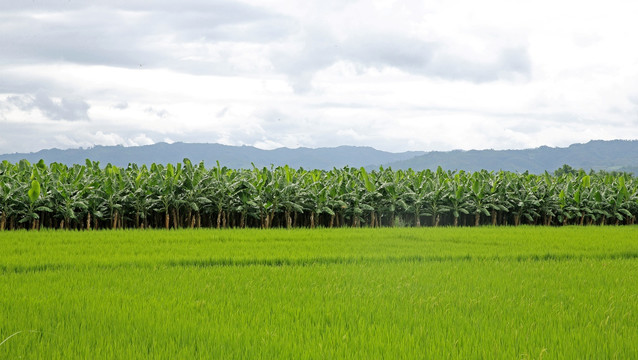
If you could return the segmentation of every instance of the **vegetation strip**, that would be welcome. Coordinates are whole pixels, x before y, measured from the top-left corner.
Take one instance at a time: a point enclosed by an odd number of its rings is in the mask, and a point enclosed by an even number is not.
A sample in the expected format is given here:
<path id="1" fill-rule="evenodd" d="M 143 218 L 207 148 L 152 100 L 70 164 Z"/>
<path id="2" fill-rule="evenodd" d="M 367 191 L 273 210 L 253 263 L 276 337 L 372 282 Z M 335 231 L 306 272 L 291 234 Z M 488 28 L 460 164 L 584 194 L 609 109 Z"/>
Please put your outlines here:
<path id="1" fill-rule="evenodd" d="M 628 253 L 629 252 L 593 255 L 548 254 L 508 256 L 423 256 L 383 257 L 336 257 L 328 258 L 324 257 L 299 259 L 241 259 L 237 260 L 229 259 L 217 259 L 203 260 L 199 259 L 172 261 L 157 263 L 129 262 L 122 263 L 87 265 L 59 264 L 45 264 L 30 266 L 16 266 L 10 267 L 0 265 L 0 273 L 28 273 L 52 271 L 84 271 L 92 269 L 97 270 L 108 270 L 124 268 L 140 268 L 151 269 L 181 267 L 205 268 L 210 267 L 235 267 L 258 266 L 270 267 L 332 265 L 339 264 L 365 264 L 370 265 L 410 263 L 476 261 L 480 262 L 499 261 L 535 262 L 542 261 L 568 261 L 634 259 L 638 259 L 638 252 Z"/>
<path id="2" fill-rule="evenodd" d="M 130 164 L 126 169 L 87 160 L 85 165 L 69 166 L 57 163 L 47 165 L 42 161 L 33 165 L 24 160 L 15 165 L 4 160 L 0 165 L 0 230 L 56 228 L 69 229 L 174 228 L 192 228 L 351 227 L 437 226 L 522 225 L 609 225 L 634 224 L 638 213 L 638 182 L 631 174 L 598 173 L 561 169 L 554 174 L 535 175 L 526 173 L 445 171 L 441 169 L 420 171 L 383 169 L 368 172 L 364 169 L 344 168 L 329 171 L 294 169 L 287 166 L 274 168 L 231 169 L 218 165 L 208 170 L 203 163 L 196 165 L 185 158 L 183 164 L 153 164 L 149 167 Z"/>

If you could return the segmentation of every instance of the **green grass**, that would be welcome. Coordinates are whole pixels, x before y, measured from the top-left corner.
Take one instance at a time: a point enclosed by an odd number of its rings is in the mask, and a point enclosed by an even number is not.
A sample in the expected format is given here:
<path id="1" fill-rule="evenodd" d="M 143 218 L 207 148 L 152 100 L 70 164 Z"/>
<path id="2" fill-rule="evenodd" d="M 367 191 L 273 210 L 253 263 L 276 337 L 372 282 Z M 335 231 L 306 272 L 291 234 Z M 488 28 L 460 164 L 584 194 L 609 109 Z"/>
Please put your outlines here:
<path id="1" fill-rule="evenodd" d="M 127 359 L 224 358 L 315 358 L 486 358 L 560 358 L 638 358 L 638 232 L 636 227 L 497 228 L 384 229 L 200 231 L 0 232 L 0 341 L 22 330 L 0 346 L 0 358 L 118 358 Z"/>

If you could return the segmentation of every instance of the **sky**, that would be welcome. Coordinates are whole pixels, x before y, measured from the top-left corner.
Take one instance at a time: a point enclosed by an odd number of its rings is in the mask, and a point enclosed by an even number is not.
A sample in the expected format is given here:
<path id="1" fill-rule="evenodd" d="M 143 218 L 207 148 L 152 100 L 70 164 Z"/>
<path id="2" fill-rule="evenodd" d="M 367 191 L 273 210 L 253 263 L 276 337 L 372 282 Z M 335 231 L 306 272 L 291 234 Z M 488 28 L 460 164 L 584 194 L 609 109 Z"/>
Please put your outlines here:
<path id="1" fill-rule="evenodd" d="M 200 142 L 255 146 L 262 149 L 354 145 L 395 152 L 414 150 L 439 151 L 458 149 L 518 149 L 542 146 L 562 147 L 591 140 L 638 139 L 638 49 L 636 45 L 638 2 L 631 0 L 586 1 L 558 0 L 517 1 L 507 0 L 360 0 L 255 0 L 233 1 L 158 0 L 30 1 L 0 1 L 0 153 L 32 152 L 48 148 L 74 148 L 107 145 L 141 146 L 161 142 Z"/>

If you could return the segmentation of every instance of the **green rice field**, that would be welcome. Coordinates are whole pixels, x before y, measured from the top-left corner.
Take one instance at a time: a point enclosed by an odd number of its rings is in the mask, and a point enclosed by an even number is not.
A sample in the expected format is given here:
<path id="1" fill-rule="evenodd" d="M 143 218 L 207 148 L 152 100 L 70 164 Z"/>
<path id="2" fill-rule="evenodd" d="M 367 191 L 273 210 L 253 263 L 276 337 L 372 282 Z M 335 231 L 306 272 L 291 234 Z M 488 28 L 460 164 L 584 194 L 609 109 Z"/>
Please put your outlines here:
<path id="1" fill-rule="evenodd" d="M 0 233 L 0 359 L 420 359 L 577 359 L 638 359 L 638 228 L 634 226 L 544 227 L 514 227 L 337 229 L 205 230 L 17 231 Z"/>

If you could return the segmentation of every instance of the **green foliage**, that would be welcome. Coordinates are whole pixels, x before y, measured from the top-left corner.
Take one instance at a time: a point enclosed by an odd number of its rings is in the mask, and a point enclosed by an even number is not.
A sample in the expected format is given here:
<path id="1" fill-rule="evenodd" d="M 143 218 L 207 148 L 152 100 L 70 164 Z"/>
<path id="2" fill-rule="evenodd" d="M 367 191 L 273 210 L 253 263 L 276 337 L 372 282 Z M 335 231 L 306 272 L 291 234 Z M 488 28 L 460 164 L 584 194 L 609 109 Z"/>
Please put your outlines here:
<path id="1" fill-rule="evenodd" d="M 90 229 L 109 228 L 148 228 L 241 227 L 269 228 L 274 227 L 373 227 L 406 225 L 419 227 L 423 225 L 442 226 L 517 225 L 523 224 L 546 225 L 633 224 L 638 214 L 638 180 L 627 174 L 602 172 L 589 174 L 564 166 L 555 175 L 480 171 L 476 172 L 446 171 L 440 167 L 435 171 L 394 170 L 385 168 L 369 171 L 364 168 L 346 168 L 327 171 L 295 169 L 288 166 L 246 169 L 229 169 L 218 164 L 210 170 L 185 158 L 181 164 L 153 164 L 149 167 L 132 164 L 123 169 L 108 163 L 105 167 L 88 159 L 84 165 L 68 166 L 56 163 L 47 166 L 42 160 L 34 165 L 24 160 L 15 165 L 5 161 L 0 164 L 0 229 L 41 228 Z"/>
<path id="2" fill-rule="evenodd" d="M 33 180 L 31 183 L 30 189 L 28 191 L 28 196 L 31 204 L 34 204 L 38 199 L 40 197 L 41 189 L 39 182 L 37 180 Z"/>

